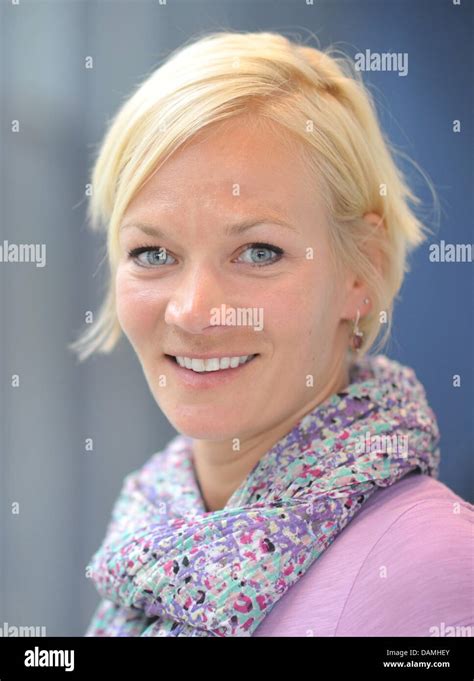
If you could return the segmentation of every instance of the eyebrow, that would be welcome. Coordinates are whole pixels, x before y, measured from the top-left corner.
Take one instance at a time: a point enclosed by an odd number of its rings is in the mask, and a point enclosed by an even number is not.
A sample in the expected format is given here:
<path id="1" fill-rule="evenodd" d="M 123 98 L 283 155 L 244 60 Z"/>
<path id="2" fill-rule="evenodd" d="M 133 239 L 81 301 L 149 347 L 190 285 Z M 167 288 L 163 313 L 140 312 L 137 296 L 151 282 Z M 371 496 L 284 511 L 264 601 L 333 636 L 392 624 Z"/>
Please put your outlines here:
<path id="1" fill-rule="evenodd" d="M 296 227 L 278 217 L 270 216 L 263 216 L 258 218 L 252 218 L 226 226 L 224 231 L 227 236 L 239 235 L 254 227 L 268 223 L 276 224 L 296 232 Z M 134 227 L 142 231 L 146 234 L 153 237 L 164 238 L 166 235 L 164 231 L 158 227 L 147 223 L 139 222 L 121 224 L 120 231 Z"/>

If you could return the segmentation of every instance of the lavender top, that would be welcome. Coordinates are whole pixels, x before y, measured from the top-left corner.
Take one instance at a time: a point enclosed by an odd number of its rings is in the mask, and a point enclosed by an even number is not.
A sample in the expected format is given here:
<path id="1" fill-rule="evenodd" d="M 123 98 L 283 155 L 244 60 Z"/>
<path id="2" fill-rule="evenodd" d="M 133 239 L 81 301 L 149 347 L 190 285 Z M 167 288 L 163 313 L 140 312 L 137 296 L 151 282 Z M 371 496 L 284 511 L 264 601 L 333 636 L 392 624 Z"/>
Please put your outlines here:
<path id="1" fill-rule="evenodd" d="M 305 575 L 282 597 L 255 632 L 253 636 L 459 636 L 474 635 L 473 505 L 464 500 L 437 479 L 414 472 L 390 487 L 376 490 L 357 515 L 342 531 L 333 543 L 309 569 Z"/>

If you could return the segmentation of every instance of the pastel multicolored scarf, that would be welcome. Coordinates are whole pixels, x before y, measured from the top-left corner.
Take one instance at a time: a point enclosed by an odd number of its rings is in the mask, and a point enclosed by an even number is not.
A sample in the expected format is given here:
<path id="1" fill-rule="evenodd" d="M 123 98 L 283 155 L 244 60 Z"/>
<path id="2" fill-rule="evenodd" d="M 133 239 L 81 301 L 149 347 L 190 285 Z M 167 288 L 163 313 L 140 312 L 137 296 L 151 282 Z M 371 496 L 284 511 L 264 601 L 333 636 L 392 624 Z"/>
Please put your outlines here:
<path id="1" fill-rule="evenodd" d="M 437 478 L 440 456 L 438 427 L 423 388 L 412 370 L 382 355 L 366 356 L 352 364 L 349 387 L 318 405 L 264 455 L 221 510 L 207 513 L 194 471 L 191 439 L 178 434 L 162 452 L 155 453 L 142 468 L 127 475 L 115 505 L 103 544 L 91 559 L 90 574 L 102 599 L 85 636 L 250 636 L 278 601 L 328 547 L 378 487 L 389 487 L 414 469 Z"/>

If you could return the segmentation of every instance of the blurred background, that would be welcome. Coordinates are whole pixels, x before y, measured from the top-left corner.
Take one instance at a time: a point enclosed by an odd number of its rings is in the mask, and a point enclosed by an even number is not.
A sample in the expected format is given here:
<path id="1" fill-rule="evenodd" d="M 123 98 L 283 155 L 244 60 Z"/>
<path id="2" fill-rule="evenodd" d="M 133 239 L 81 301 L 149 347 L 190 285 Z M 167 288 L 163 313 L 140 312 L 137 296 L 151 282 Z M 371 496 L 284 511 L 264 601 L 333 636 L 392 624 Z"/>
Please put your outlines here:
<path id="1" fill-rule="evenodd" d="M 2 0 L 0 7 L 0 147 L 1 169 L 0 242 L 46 244 L 46 267 L 40 268 L 31 263 L 0 263 L 0 625 L 45 626 L 47 636 L 82 636 L 100 597 L 85 575 L 87 563 L 102 541 L 113 503 L 127 474 L 140 466 L 175 434 L 149 393 L 138 360 L 124 338 L 112 356 L 98 356 L 80 365 L 67 347 L 82 327 L 85 310 L 97 310 L 106 287 L 105 242 L 87 228 L 85 194 L 90 166 L 108 120 L 139 81 L 177 47 L 212 30 L 276 31 L 318 47 L 334 44 L 352 57 L 360 51 L 409 53 L 408 74 L 369 71 L 363 75 L 376 99 L 383 128 L 394 146 L 415 160 L 435 184 L 441 203 L 440 226 L 435 226 L 431 195 L 422 176 L 408 164 L 402 164 L 416 193 L 425 201 L 424 216 L 435 233 L 415 254 L 395 311 L 393 336 L 384 353 L 412 367 L 425 386 L 442 431 L 440 480 L 466 499 L 473 502 L 473 309 L 472 262 L 429 262 L 429 243 L 472 243 L 473 185 L 473 54 L 472 50 L 473 4 L 464 0 L 460 6 L 446 0 L 236 0 L 150 0 L 134 1 L 78 0 Z M 453 120 L 461 120 L 461 132 L 453 132 Z M 455 373 L 461 376 L 461 387 L 452 387 Z M 86 438 L 93 438 L 93 451 L 85 450 Z M 19 375 L 19 386 L 12 387 L 12 375 Z M 85 68 L 87 57 L 93 57 L 93 68 Z M 11 513 L 14 502 L 19 502 L 19 513 Z"/>

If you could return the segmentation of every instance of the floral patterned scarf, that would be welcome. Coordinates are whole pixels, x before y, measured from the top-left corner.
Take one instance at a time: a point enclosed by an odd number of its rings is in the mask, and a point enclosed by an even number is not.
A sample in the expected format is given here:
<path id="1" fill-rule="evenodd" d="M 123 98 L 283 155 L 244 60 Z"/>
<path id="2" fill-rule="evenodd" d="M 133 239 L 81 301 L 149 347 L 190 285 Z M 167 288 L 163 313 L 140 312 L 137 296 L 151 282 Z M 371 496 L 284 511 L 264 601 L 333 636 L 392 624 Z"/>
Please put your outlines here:
<path id="1" fill-rule="evenodd" d="M 91 560 L 90 573 L 101 598 L 85 636 L 250 636 L 277 602 L 337 537 L 377 488 L 389 487 L 413 470 L 438 478 L 439 457 L 439 430 L 423 389 L 412 370 L 383 355 L 366 356 L 352 364 L 349 387 L 325 400 L 297 423 L 292 430 L 265 453 L 222 509 L 207 512 L 194 471 L 191 438 L 178 434 L 164 450 L 153 455 L 141 468 L 127 475 L 112 513 L 104 541 Z"/>

